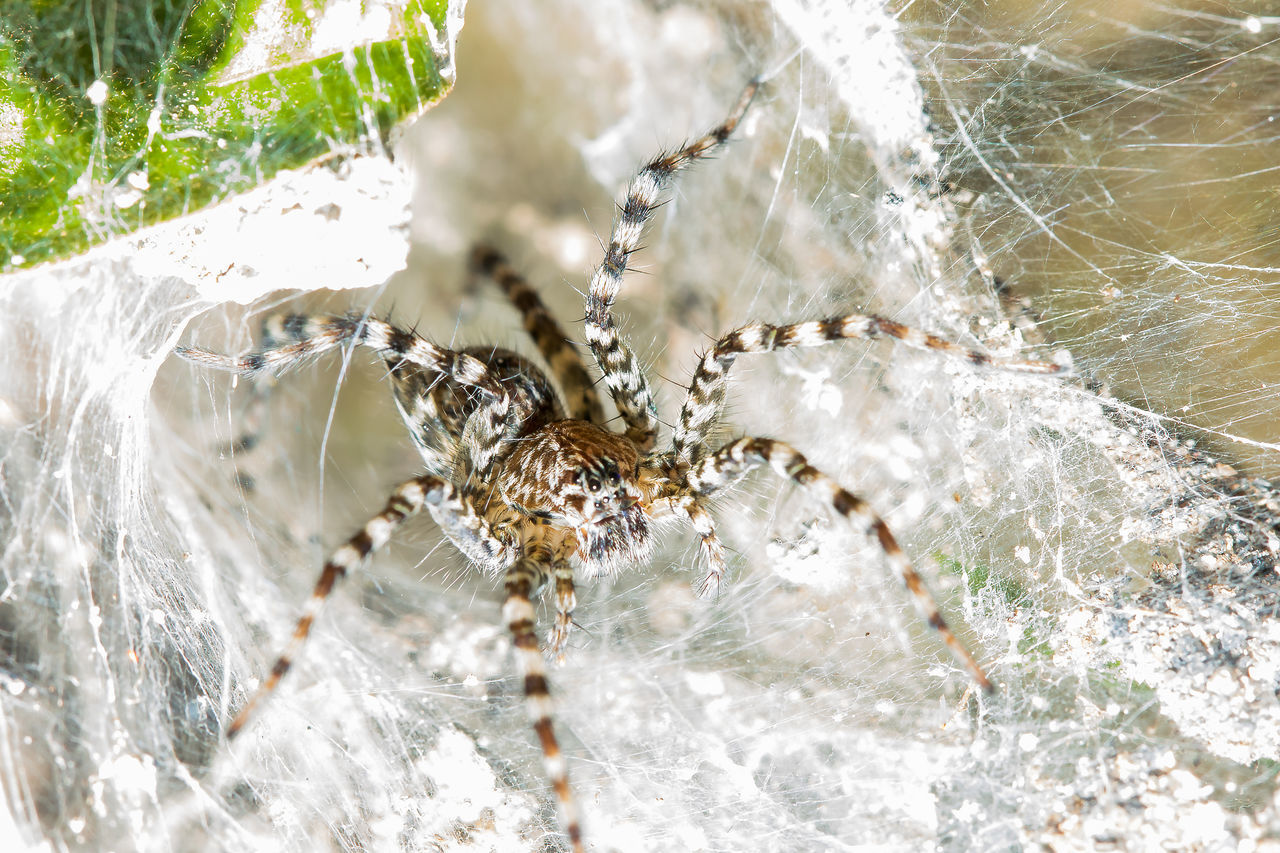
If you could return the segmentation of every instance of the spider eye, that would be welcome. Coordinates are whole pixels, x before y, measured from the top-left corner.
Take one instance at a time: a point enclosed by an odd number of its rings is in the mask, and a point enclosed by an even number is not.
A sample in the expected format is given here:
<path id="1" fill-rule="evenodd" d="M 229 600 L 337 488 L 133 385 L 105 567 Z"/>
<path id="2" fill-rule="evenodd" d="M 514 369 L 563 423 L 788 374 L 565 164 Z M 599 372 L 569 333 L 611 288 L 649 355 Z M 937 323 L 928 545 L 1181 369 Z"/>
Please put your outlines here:
<path id="1" fill-rule="evenodd" d="M 621 478 L 619 472 L 615 469 L 611 469 L 608 473 L 608 484 L 612 487 L 617 487 L 621 482 Z"/>
<path id="2" fill-rule="evenodd" d="M 602 485 L 598 476 L 593 473 L 586 473 L 582 479 L 586 489 L 592 493 L 600 491 Z"/>

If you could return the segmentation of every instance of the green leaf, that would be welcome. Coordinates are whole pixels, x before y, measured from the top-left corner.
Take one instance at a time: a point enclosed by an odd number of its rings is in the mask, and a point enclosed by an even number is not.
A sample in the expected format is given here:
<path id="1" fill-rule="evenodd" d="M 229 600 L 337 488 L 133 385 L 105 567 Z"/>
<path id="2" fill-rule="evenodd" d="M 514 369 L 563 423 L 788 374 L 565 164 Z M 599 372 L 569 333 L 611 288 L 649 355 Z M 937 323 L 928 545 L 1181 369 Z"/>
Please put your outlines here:
<path id="1" fill-rule="evenodd" d="M 409 0 L 393 7 L 322 0 L 288 0 L 274 17 L 253 0 L 100 0 L 71 4 L 37 0 L 5 1 L 0 18 L 0 268 L 13 268 L 73 254 L 110 237 L 204 206 L 336 150 L 377 148 L 385 144 L 392 129 L 443 98 L 451 82 L 440 73 L 448 59 L 435 53 L 448 5 L 442 0 Z"/>

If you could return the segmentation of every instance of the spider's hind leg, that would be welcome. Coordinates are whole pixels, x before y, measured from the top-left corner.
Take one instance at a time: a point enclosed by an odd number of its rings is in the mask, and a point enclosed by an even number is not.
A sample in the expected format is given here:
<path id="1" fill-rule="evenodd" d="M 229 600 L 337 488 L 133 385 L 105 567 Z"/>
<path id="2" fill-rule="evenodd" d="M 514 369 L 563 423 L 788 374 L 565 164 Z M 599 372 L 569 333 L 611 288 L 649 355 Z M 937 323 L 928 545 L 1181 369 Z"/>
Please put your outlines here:
<path id="1" fill-rule="evenodd" d="M 734 441 L 701 460 L 688 471 L 687 482 L 694 496 L 706 496 L 732 486 L 754 469 L 767 466 L 779 475 L 824 498 L 837 513 L 847 519 L 860 518 L 874 535 L 880 547 L 912 595 L 921 615 L 955 657 L 970 673 L 974 681 L 986 692 L 994 689 L 983 669 L 947 625 L 933 597 L 882 518 L 862 499 L 845 490 L 834 479 L 811 466 L 803 455 L 786 443 L 770 439 L 747 437 Z"/>
<path id="2" fill-rule="evenodd" d="M 440 501 L 452 492 L 451 484 L 436 477 L 424 476 L 407 481 L 395 489 L 383 510 L 330 556 L 325 565 L 284 652 L 278 657 L 267 678 L 231 722 L 226 731 L 228 739 L 235 737 L 253 715 L 254 709 L 273 693 L 280 681 L 289 670 L 305 643 L 316 618 L 337 582 L 349 572 L 361 566 L 375 550 L 384 545 L 399 526 L 428 503 Z"/>
<path id="3" fill-rule="evenodd" d="M 587 371 L 579 352 L 565 334 L 538 295 L 525 278 L 509 264 L 502 254 L 488 245 L 476 245 L 470 254 L 469 269 L 472 276 L 489 278 L 498 286 L 521 315 L 524 326 L 548 364 L 566 399 L 567 409 L 570 417 L 598 424 L 604 424 L 604 413 L 591 376 Z"/>
<path id="4" fill-rule="evenodd" d="M 574 853 L 583 853 L 584 849 L 576 801 L 569 783 L 567 765 L 554 732 L 552 717 L 552 703 L 548 686 L 544 658 L 537 641 L 533 600 L 535 593 L 547 580 L 548 570 L 543 562 L 551 562 L 548 554 L 542 553 L 543 549 L 535 548 L 542 560 L 527 556 L 516 562 L 507 572 L 505 581 L 506 599 L 503 608 L 503 615 L 511 634 L 519 668 L 524 679 L 524 687 L 529 715 L 540 741 L 546 773 L 556 796 L 562 825 L 569 838 Z"/>

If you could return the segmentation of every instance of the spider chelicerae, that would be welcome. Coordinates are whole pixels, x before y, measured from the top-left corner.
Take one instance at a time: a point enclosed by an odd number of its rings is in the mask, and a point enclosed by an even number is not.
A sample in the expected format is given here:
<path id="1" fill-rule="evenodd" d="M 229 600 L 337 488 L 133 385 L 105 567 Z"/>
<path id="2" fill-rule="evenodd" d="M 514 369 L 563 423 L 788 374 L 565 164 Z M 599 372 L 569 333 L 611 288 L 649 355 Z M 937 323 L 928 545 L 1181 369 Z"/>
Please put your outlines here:
<path id="1" fill-rule="evenodd" d="M 649 381 L 615 324 L 611 310 L 645 225 L 678 171 L 722 148 L 740 122 L 759 87 L 753 80 L 722 124 L 682 147 L 652 159 L 631 182 L 586 297 L 585 338 L 625 430 L 612 432 L 588 367 L 538 295 L 495 249 L 478 247 L 469 260 L 473 275 L 494 281 L 518 310 L 554 381 L 534 362 L 512 351 L 487 346 L 450 350 L 377 318 L 359 315 L 286 315 L 267 320 L 260 348 L 239 358 L 183 346 L 176 353 L 193 362 L 251 377 L 277 374 L 323 352 L 359 345 L 374 350 L 389 370 L 395 401 L 424 463 L 425 472 L 395 487 L 385 507 L 328 558 L 287 647 L 266 678 L 227 728 L 228 738 L 236 735 L 293 664 L 337 579 L 363 564 L 405 520 L 425 508 L 458 551 L 485 573 L 505 583 L 504 615 L 523 675 L 525 695 L 566 834 L 575 853 L 584 850 L 579 815 L 555 732 L 543 654 L 536 635 L 534 601 L 549 588 L 556 608 L 547 651 L 559 655 L 570 633 L 577 578 L 610 575 L 650 559 L 657 525 L 682 518 L 698 533 L 707 570 L 697 586 L 701 596 L 715 596 L 726 576 L 726 557 L 706 500 L 738 483 L 755 468 L 766 468 L 824 499 L 838 516 L 864 523 L 908 588 L 924 618 L 982 689 L 992 689 L 986 673 L 947 625 L 930 593 L 882 519 L 864 501 L 812 466 L 789 443 L 747 436 L 717 447 L 710 444 L 723 408 L 728 371 L 738 356 L 857 339 L 890 338 L 909 346 L 938 351 L 980 366 L 1037 374 L 1063 373 L 1067 368 L 1048 362 L 998 359 L 878 316 L 853 314 L 785 325 L 754 323 L 725 334 L 701 357 L 667 446 L 659 447 L 659 417 Z"/>

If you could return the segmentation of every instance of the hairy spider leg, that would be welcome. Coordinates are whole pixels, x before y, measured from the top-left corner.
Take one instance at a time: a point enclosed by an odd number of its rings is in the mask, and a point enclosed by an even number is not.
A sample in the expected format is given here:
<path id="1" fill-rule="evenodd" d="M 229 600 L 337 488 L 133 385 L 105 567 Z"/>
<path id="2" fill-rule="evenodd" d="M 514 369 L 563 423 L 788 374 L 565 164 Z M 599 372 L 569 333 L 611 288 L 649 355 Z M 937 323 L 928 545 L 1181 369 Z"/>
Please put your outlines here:
<path id="1" fill-rule="evenodd" d="M 378 548 L 384 546 L 402 523 L 425 507 L 453 544 L 472 561 L 483 567 L 502 571 L 515 559 L 511 546 L 495 537 L 484 519 L 464 496 L 459 495 L 452 483 L 431 474 L 413 478 L 399 485 L 392 493 L 384 509 L 371 519 L 327 560 L 285 651 L 278 657 L 267 678 L 233 720 L 226 731 L 228 739 L 234 737 L 244 726 L 255 710 L 276 688 L 302 649 L 316 619 L 337 582 L 349 572 L 360 568 Z"/>
<path id="2" fill-rule="evenodd" d="M 411 331 L 400 329 L 378 318 L 355 315 L 287 315 L 282 321 L 288 336 L 287 341 L 268 344 L 245 356 L 235 357 L 183 346 L 176 347 L 175 352 L 187 361 L 249 377 L 280 374 L 310 358 L 352 343 L 367 347 L 386 360 L 406 361 L 477 390 L 489 399 L 469 417 L 463 445 L 468 473 L 487 470 L 499 454 L 508 432 L 509 395 L 484 362 L 469 354 L 439 347 Z"/>
<path id="3" fill-rule="evenodd" d="M 275 690 L 279 682 L 289 670 L 309 635 L 311 628 L 338 580 L 361 565 L 374 550 L 386 543 L 395 529 L 406 519 L 414 515 L 422 508 L 430 492 L 450 488 L 448 484 L 433 476 L 406 481 L 394 490 L 385 508 L 331 555 L 326 563 L 285 650 L 277 659 L 268 676 L 226 729 L 228 739 L 235 737 L 251 717 L 256 707 Z"/>
<path id="4" fill-rule="evenodd" d="M 225 455 L 235 455 L 251 451 L 260 441 L 270 413 L 269 402 L 277 384 L 276 377 L 269 375 L 261 375 L 251 384 L 249 397 L 238 418 L 242 430 L 221 452 Z M 290 322 L 290 317 L 297 316 L 287 313 L 277 313 L 265 317 L 260 324 L 258 341 L 261 348 L 271 348 L 287 343 L 295 343 L 292 334 L 300 328 L 296 322 Z"/>
<path id="5" fill-rule="evenodd" d="M 727 119 L 714 129 L 673 152 L 661 154 L 644 166 L 630 184 L 614 225 L 604 259 L 592 277 L 586 301 L 585 336 L 625 426 L 625 434 L 644 454 L 653 448 L 659 427 L 655 401 L 648 381 L 628 345 L 622 340 L 611 313 L 612 306 L 618 295 L 630 255 L 639 248 L 645 224 L 657 208 L 661 194 L 672 182 L 677 172 L 720 148 L 739 124 L 760 84 L 754 79 L 745 89 Z"/>
<path id="6" fill-rule="evenodd" d="M 537 293 L 520 273 L 512 267 L 501 253 L 486 245 L 476 245 L 471 252 L 469 267 L 473 275 L 490 279 L 498 286 L 521 315 L 523 325 L 545 359 L 565 398 L 570 418 L 604 424 L 604 412 L 592 378 L 588 372 L 579 351 L 566 336 Z"/>
<path id="7" fill-rule="evenodd" d="M 707 572 L 696 588 L 696 594 L 700 597 L 707 598 L 717 596 L 727 574 L 727 564 L 724 546 L 716 534 L 713 517 L 694 495 L 683 495 L 674 502 L 674 509 L 688 520 L 700 537 L 700 552 L 707 566 Z"/>
<path id="8" fill-rule="evenodd" d="M 555 620 L 549 638 L 548 651 L 562 662 L 564 658 L 563 651 L 572 628 L 572 614 L 576 604 L 576 597 L 573 568 L 568 560 L 562 558 L 552 561 L 551 572 L 554 583 L 554 601 L 556 612 Z"/>
<path id="9" fill-rule="evenodd" d="M 769 352 L 788 348 L 813 347 L 848 339 L 875 339 L 885 336 L 914 348 L 937 351 L 981 367 L 989 367 L 1012 372 L 1046 375 L 1068 373 L 1070 368 L 1049 362 L 1000 358 L 956 344 L 942 338 L 878 316 L 850 314 L 844 316 L 785 325 L 758 323 L 746 325 L 723 336 L 702 357 L 691 382 L 673 433 L 672 448 L 675 464 L 694 465 L 709 454 L 708 441 L 717 424 L 724 402 L 728 370 L 740 354 Z"/>
<path id="10" fill-rule="evenodd" d="M 699 462 L 688 472 L 687 481 L 695 496 L 707 496 L 733 485 L 754 469 L 767 466 L 779 475 L 824 498 L 837 513 L 846 519 L 860 518 L 875 536 L 880 547 L 911 593 L 924 620 L 936 631 L 952 654 L 970 673 L 975 682 L 986 692 L 994 689 L 984 671 L 948 626 L 931 594 L 881 517 L 862 499 L 845 490 L 832 478 L 808 464 L 806 457 L 786 443 L 766 438 L 745 437 L 731 442 Z"/>
<path id="11" fill-rule="evenodd" d="M 584 849 L 578 808 L 569 783 L 567 764 L 555 734 L 553 724 L 553 707 L 546 676 L 545 662 L 536 637 L 533 601 L 535 593 L 548 579 L 547 565 L 553 561 L 549 548 L 533 547 L 508 570 L 505 581 L 506 598 L 502 612 L 511 634 L 518 666 L 524 680 L 524 689 L 529 715 L 542 749 L 545 770 L 557 799 L 561 823 L 567 833 L 574 853 L 583 853 Z"/>

